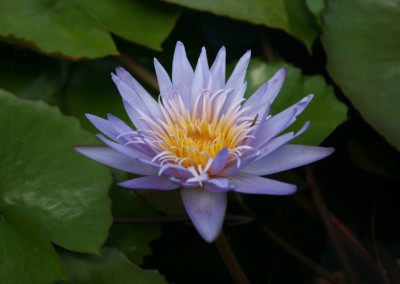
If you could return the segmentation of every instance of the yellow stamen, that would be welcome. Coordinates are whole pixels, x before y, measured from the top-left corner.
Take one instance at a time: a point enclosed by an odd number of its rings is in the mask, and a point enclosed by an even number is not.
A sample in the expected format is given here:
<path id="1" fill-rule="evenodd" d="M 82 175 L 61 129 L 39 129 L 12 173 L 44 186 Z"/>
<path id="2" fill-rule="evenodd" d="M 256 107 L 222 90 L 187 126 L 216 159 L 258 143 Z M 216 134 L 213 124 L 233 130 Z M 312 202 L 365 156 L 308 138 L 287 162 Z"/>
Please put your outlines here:
<path id="1" fill-rule="evenodd" d="M 243 144 L 250 135 L 249 134 L 256 121 L 257 117 L 251 122 L 246 121 L 238 123 L 238 119 L 240 116 L 240 105 L 232 106 L 221 116 L 221 111 L 226 98 L 226 93 L 221 92 L 212 94 L 207 90 L 199 94 L 194 103 L 192 112 L 185 108 L 182 100 L 178 94 L 173 96 L 163 105 L 159 104 L 164 116 L 164 121 L 159 121 L 157 126 L 150 122 L 154 132 L 151 136 L 160 141 L 154 145 L 162 154 L 157 158 L 163 162 L 167 161 L 171 163 L 180 164 L 187 168 L 194 166 L 197 169 L 204 169 L 209 168 L 209 158 L 213 159 L 219 151 L 228 146 L 230 155 L 230 159 L 234 159 L 238 156 L 232 153 L 240 153 L 239 149 L 243 148 Z"/>

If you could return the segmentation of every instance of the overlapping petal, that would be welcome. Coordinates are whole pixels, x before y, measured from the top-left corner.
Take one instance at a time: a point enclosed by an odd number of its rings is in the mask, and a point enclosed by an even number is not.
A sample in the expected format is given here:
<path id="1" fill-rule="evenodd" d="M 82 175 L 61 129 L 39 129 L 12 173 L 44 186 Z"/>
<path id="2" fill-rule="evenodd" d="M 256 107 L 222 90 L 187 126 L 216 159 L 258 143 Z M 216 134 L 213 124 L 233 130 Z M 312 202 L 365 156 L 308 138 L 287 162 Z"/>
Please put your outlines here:
<path id="1" fill-rule="evenodd" d="M 261 159 L 253 163 L 247 167 L 242 170 L 245 172 L 260 176 L 267 175 L 291 169 L 305 165 L 322 159 L 330 155 L 334 152 L 334 148 L 324 147 L 319 147 L 303 145 L 294 145 L 290 144 L 284 146 Z"/>

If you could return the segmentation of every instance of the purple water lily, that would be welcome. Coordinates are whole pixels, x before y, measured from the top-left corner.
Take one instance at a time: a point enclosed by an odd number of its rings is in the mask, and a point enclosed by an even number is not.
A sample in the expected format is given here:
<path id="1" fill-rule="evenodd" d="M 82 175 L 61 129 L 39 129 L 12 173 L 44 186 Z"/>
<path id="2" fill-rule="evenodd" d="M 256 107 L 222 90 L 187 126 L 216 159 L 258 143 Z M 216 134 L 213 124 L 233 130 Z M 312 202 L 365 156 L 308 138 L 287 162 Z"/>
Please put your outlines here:
<path id="1" fill-rule="evenodd" d="M 160 90 L 159 101 L 154 100 L 132 76 L 122 68 L 118 68 L 112 78 L 122 97 L 125 108 L 136 130 L 109 113 L 107 120 L 88 114 L 88 119 L 110 139 L 100 134 L 97 136 L 107 146 L 79 146 L 75 148 L 78 152 L 91 159 L 114 168 L 143 176 L 122 182 L 119 186 L 136 189 L 180 190 L 183 203 L 192 222 L 205 241 L 212 242 L 220 234 L 226 210 L 228 191 L 252 194 L 288 195 L 296 191 L 295 185 L 261 177 L 267 175 L 294 168 L 319 160 L 331 154 L 334 150 L 330 148 L 287 144 L 307 130 L 308 122 L 296 133 L 291 132 L 278 136 L 283 131 L 292 124 L 312 99 L 313 95 L 308 95 L 296 104 L 273 116 L 269 115 L 270 106 L 280 90 L 285 77 L 285 69 L 281 69 L 268 81 L 259 88 L 248 100 L 243 99 L 246 88 L 245 75 L 250 58 L 249 51 L 240 59 L 229 79 L 225 83 L 225 47 L 221 48 L 211 68 L 209 67 L 205 49 L 201 51 L 195 70 L 190 66 L 183 44 L 178 41 L 174 54 L 171 80 L 168 74 L 158 61 L 154 60 L 155 68 Z"/>

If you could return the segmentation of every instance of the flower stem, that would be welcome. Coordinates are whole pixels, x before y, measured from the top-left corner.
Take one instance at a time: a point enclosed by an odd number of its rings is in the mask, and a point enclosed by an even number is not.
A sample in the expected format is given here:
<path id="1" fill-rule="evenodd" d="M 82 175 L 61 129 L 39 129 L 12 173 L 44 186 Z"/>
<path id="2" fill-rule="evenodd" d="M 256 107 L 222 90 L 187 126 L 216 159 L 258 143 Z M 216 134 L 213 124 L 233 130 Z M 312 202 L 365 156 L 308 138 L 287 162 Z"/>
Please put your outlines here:
<path id="1" fill-rule="evenodd" d="M 264 57 L 265 58 L 267 62 L 274 61 L 275 59 L 274 51 L 273 50 L 267 37 L 266 33 L 265 28 L 261 27 L 258 30 L 259 38 L 261 45 L 262 50 Z"/>
<path id="2" fill-rule="evenodd" d="M 350 283 L 361 283 L 357 275 L 354 271 L 353 267 L 335 231 L 335 228 L 331 219 L 331 214 L 328 209 L 321 194 L 314 174 L 310 166 L 306 166 L 307 177 L 309 182 L 311 191 L 317 208 L 325 225 L 327 231 L 340 261 L 342 264 L 345 273 Z"/>
<path id="3" fill-rule="evenodd" d="M 218 250 L 224 262 L 236 284 L 250 284 L 250 283 L 247 278 L 237 260 L 223 232 L 221 232 L 221 233 L 215 242 Z"/>
<path id="4" fill-rule="evenodd" d="M 325 277 L 330 280 L 334 283 L 341 284 L 346 284 L 346 281 L 337 277 L 327 270 L 323 268 L 303 254 L 288 243 L 265 225 L 258 225 L 261 230 L 277 244 L 283 248 L 287 252 L 302 263 L 319 274 Z M 236 199 L 244 212 L 249 215 L 255 217 L 256 215 L 246 204 L 238 193 L 235 194 Z"/>

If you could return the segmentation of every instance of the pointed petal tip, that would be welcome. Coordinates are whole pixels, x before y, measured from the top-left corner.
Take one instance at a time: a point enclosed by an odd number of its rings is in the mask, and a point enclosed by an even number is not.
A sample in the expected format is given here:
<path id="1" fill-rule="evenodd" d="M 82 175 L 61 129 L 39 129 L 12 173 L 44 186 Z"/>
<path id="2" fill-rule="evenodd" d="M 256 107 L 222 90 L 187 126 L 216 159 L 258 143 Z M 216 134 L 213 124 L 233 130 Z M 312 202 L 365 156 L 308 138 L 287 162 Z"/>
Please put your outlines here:
<path id="1" fill-rule="evenodd" d="M 227 196 L 226 192 L 222 192 L 216 193 L 207 191 L 202 188 L 195 188 L 191 189 L 185 189 L 181 190 L 181 195 L 184 206 L 193 224 L 202 238 L 207 242 L 211 242 L 216 239 L 222 230 L 222 227 L 226 210 L 227 200 Z"/>
<path id="2" fill-rule="evenodd" d="M 127 72 L 123 67 L 119 66 L 115 68 L 115 70 L 118 76 L 118 73 L 125 72 Z"/>
<path id="3" fill-rule="evenodd" d="M 175 49 L 184 49 L 184 45 L 181 41 L 177 41 Z"/>

